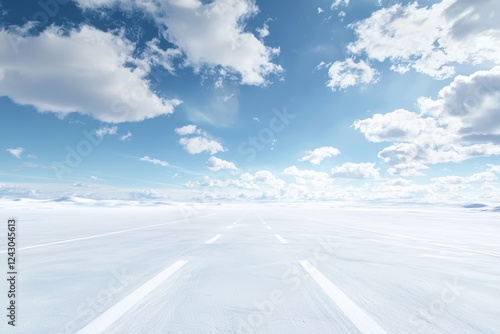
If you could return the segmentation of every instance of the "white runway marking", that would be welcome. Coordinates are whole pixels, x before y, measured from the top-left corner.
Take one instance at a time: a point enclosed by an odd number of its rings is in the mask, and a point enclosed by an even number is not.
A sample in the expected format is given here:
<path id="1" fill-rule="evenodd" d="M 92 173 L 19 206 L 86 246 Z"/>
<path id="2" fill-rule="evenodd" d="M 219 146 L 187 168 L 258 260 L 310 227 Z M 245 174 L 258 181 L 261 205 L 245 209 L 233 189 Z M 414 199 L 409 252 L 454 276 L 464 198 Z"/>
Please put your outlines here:
<path id="1" fill-rule="evenodd" d="M 206 244 L 211 244 L 213 243 L 223 235 L 221 234 L 219 234 L 215 236 L 206 242 Z"/>
<path id="2" fill-rule="evenodd" d="M 78 241 L 87 240 L 106 236 L 124 233 L 134 231 L 165 225 L 176 223 L 189 220 L 192 218 L 186 218 L 186 219 L 171 221 L 170 222 L 151 225 L 135 228 L 117 231 L 100 234 L 77 238 L 59 241 L 42 244 L 24 247 L 16 249 L 19 251 L 36 248 L 67 243 Z M 8 251 L 3 249 L 0 253 L 5 253 Z M 208 216 L 202 216 L 205 217 L 214 216 L 210 215 Z M 196 218 L 202 218 L 201 216 Z"/>
<path id="3" fill-rule="evenodd" d="M 226 229 L 230 229 L 234 226 L 230 225 L 226 227 Z"/>
<path id="4" fill-rule="evenodd" d="M 299 261 L 303 268 L 307 271 L 323 290 L 335 303 L 351 321 L 359 330 L 363 334 L 387 334 L 387 332 L 367 314 L 329 280 L 307 261 Z"/>
<path id="5" fill-rule="evenodd" d="M 268 223 L 264 221 L 261 223 L 266 224 Z"/>
<path id="6" fill-rule="evenodd" d="M 76 333 L 81 334 L 95 334 L 103 332 L 124 314 L 143 299 L 147 295 L 160 285 L 164 281 L 188 262 L 186 261 L 178 261 L 151 279 L 122 300 L 103 313 L 86 326 Z"/>
<path id="7" fill-rule="evenodd" d="M 288 243 L 284 238 L 277 234 L 273 235 L 283 244 L 287 244 Z"/>
<path id="8" fill-rule="evenodd" d="M 272 229 L 270 226 L 266 226 L 267 229 L 270 230 Z"/>

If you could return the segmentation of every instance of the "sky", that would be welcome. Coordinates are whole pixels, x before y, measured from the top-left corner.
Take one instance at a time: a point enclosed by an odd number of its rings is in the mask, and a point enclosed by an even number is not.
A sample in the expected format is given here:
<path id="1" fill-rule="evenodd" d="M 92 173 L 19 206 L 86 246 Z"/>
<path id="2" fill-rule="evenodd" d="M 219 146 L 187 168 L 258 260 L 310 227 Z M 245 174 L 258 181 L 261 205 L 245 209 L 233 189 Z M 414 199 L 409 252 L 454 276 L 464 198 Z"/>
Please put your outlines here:
<path id="1" fill-rule="evenodd" d="M 0 1 L 0 197 L 50 199 L 74 196 L 95 199 L 173 200 L 186 201 L 262 200 L 291 201 L 363 201 L 429 203 L 498 203 L 500 196 L 500 2 L 492 0 L 394 1 L 390 0 L 270 1 L 232 0 L 45 0 L 28 2 Z"/>

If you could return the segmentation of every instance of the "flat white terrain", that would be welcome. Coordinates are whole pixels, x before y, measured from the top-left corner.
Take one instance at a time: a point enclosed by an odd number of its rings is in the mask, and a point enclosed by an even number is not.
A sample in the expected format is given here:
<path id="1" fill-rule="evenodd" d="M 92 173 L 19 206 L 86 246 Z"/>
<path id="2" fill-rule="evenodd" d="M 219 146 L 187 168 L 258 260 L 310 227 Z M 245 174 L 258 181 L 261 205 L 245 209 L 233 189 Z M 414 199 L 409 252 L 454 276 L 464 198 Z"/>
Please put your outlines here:
<path id="1" fill-rule="evenodd" d="M 2 278 L 0 286 L 3 313 L 0 333 L 146 333 L 270 333 L 274 334 L 389 333 L 498 333 L 500 326 L 500 213 L 455 207 L 381 207 L 343 206 L 339 204 L 255 204 L 137 205 L 114 203 L 99 206 L 95 203 L 12 201 L 2 200 L 0 204 L 2 227 L 0 231 L 0 260 L 3 278 L 7 270 L 6 240 L 7 218 L 18 219 L 18 269 L 17 328 L 6 325 L 7 282 Z"/>

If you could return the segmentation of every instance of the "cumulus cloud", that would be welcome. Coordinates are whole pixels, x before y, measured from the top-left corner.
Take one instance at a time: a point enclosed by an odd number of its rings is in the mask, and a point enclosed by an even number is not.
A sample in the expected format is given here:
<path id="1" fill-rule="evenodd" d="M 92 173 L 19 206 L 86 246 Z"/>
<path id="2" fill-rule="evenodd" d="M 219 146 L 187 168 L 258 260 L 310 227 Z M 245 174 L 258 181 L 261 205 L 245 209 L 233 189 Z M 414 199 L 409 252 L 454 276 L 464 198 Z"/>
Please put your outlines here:
<path id="1" fill-rule="evenodd" d="M 420 6 L 416 1 L 405 5 L 397 4 L 387 8 L 383 8 L 375 12 L 368 18 L 350 25 L 354 30 L 357 36 L 356 41 L 348 45 L 348 51 L 357 54 L 365 54 L 371 59 L 379 61 L 391 60 L 392 70 L 402 73 L 412 69 L 437 79 L 447 78 L 455 74 L 455 64 L 469 64 L 474 65 L 491 62 L 500 63 L 500 27 L 494 13 L 500 12 L 500 3 L 492 1 L 444 0 L 429 6 Z"/>
<path id="2" fill-rule="evenodd" d="M 372 68 L 368 63 L 363 60 L 356 62 L 350 58 L 343 61 L 336 61 L 329 67 L 328 75 L 330 79 L 327 83 L 327 87 L 331 88 L 332 91 L 343 90 L 349 87 L 361 84 L 367 84 L 374 83 L 378 80 L 377 77 L 378 73 L 376 69 Z"/>
<path id="3" fill-rule="evenodd" d="M 191 66 L 197 71 L 204 67 L 221 67 L 232 73 L 238 74 L 241 78 L 241 83 L 251 85 L 264 85 L 268 83 L 268 77 L 273 74 L 280 74 L 284 70 L 271 60 L 280 53 L 280 49 L 267 46 L 253 34 L 244 30 L 247 19 L 257 14 L 258 8 L 254 1 L 248 0 L 216 0 L 208 2 L 204 2 L 197 0 L 169 0 L 158 2 L 131 0 L 77 0 L 81 7 L 94 9 L 104 6 L 111 6 L 117 4 L 126 9 L 133 7 L 143 11 L 153 18 L 165 38 L 176 46 L 185 56 L 185 65 Z M 263 29 L 261 35 L 266 33 Z"/>
<path id="4" fill-rule="evenodd" d="M 132 135 L 130 131 L 128 131 L 128 133 L 124 135 L 120 136 L 120 140 L 123 141 L 129 141 L 132 137 Z"/>
<path id="5" fill-rule="evenodd" d="M 175 129 L 175 132 L 179 135 L 183 136 L 197 133 L 201 133 L 201 130 L 197 129 L 197 126 L 195 125 L 187 125 Z"/>
<path id="6" fill-rule="evenodd" d="M 218 172 L 222 170 L 228 170 L 237 171 L 238 169 L 235 165 L 234 163 L 212 156 L 208 160 L 206 164 L 208 169 L 209 169 L 214 172 Z"/>
<path id="7" fill-rule="evenodd" d="M 176 133 L 181 136 L 187 136 L 195 134 L 198 136 L 190 137 L 183 137 L 179 139 L 179 142 L 186 151 L 190 154 L 196 154 L 204 152 L 208 152 L 213 155 L 213 154 L 226 151 L 222 144 L 215 140 L 210 138 L 208 134 L 200 129 L 197 128 L 196 125 L 187 125 L 182 127 L 174 129 Z"/>
<path id="8" fill-rule="evenodd" d="M 152 158 L 148 156 L 145 156 L 141 158 L 138 160 L 143 161 L 153 163 L 153 164 L 162 166 L 164 167 L 168 167 L 169 165 L 169 163 L 165 161 L 160 160 L 155 158 Z"/>
<path id="9" fill-rule="evenodd" d="M 378 179 L 380 176 L 378 171 L 375 167 L 375 163 L 352 163 L 348 162 L 340 166 L 334 167 L 331 172 L 331 176 L 335 178 L 360 179 Z"/>
<path id="10" fill-rule="evenodd" d="M 173 113 L 175 107 L 180 104 L 180 100 L 162 98 L 152 91 L 146 78 L 149 72 L 149 65 L 142 59 L 134 58 L 135 45 L 122 36 L 103 31 L 84 25 L 79 28 L 62 33 L 55 27 L 49 27 L 37 36 L 23 36 L 19 30 L 0 28 L 0 96 L 7 96 L 18 104 L 34 106 L 39 112 L 53 112 L 61 116 L 74 112 L 86 114 L 98 120 L 111 123 L 143 120 Z M 128 64 L 135 64 L 131 68 Z"/>
<path id="11" fill-rule="evenodd" d="M 19 147 L 15 148 L 12 148 L 6 149 L 6 151 L 15 157 L 19 159 L 21 158 L 21 154 L 23 153 L 24 149 L 25 148 Z"/>
<path id="12" fill-rule="evenodd" d="M 454 81 L 440 91 L 436 100 L 425 97 L 418 99 L 419 112 L 413 112 L 401 109 L 384 114 L 376 114 L 370 118 L 354 122 L 353 127 L 363 133 L 368 140 L 374 142 L 393 142 L 393 144 L 380 151 L 378 155 L 382 160 L 390 165 L 389 173 L 409 176 L 422 175 L 421 170 L 426 169 L 428 164 L 463 161 L 474 157 L 500 154 L 500 121 L 498 117 L 500 109 L 500 66 L 487 71 L 479 71 L 468 76 L 457 76 Z"/>
<path id="13" fill-rule="evenodd" d="M 350 1 L 351 0 L 334 0 L 330 7 L 332 10 L 337 8 L 341 6 L 348 6 Z"/>
<path id="14" fill-rule="evenodd" d="M 270 35 L 269 28 L 270 27 L 266 24 L 264 24 L 261 28 L 257 28 L 256 30 L 259 35 L 260 38 L 262 39 Z"/>
<path id="15" fill-rule="evenodd" d="M 107 135 L 116 135 L 118 128 L 117 126 L 113 126 L 109 127 L 104 126 L 96 130 L 95 133 L 97 137 L 101 138 Z"/>
<path id="16" fill-rule="evenodd" d="M 145 189 L 143 190 L 137 190 L 129 192 L 129 194 L 130 198 L 139 200 L 144 199 L 158 199 L 166 197 L 164 196 L 157 191 L 153 189 Z"/>
<path id="17" fill-rule="evenodd" d="M 194 137 L 188 138 L 184 137 L 179 139 L 179 142 L 183 147 L 189 154 L 198 154 L 204 152 L 208 152 L 212 155 L 219 152 L 223 152 L 226 150 L 218 141 L 200 136 L 196 136 L 198 137 Z"/>
<path id="18" fill-rule="evenodd" d="M 311 170 L 300 170 L 294 165 L 289 167 L 288 167 L 283 170 L 283 174 L 288 175 L 294 176 L 297 184 L 307 184 L 309 183 L 316 186 L 325 186 L 331 183 L 332 179 L 328 173 Z"/>
<path id="19" fill-rule="evenodd" d="M 313 164 L 315 165 L 319 165 L 324 159 L 331 157 L 336 156 L 340 154 L 340 152 L 337 148 L 329 146 L 322 146 L 324 147 L 317 148 L 311 151 L 306 151 L 306 155 L 298 160 L 301 161 L 308 161 Z"/>
<path id="20" fill-rule="evenodd" d="M 389 172 L 408 176 L 421 175 L 420 170 L 426 169 L 428 164 L 433 164 L 451 162 L 460 162 L 474 157 L 496 155 L 500 154 L 500 121 L 498 116 L 500 111 L 500 67 L 496 67 L 488 71 L 479 71 L 468 76 L 457 76 L 454 81 L 440 91 L 436 100 L 425 97 L 418 99 L 419 112 L 412 112 L 401 109 L 384 114 L 376 114 L 370 118 L 354 122 L 354 128 L 362 132 L 369 141 L 376 142 L 393 142 L 393 144 L 380 151 L 378 155 L 382 160 L 390 165 Z"/>

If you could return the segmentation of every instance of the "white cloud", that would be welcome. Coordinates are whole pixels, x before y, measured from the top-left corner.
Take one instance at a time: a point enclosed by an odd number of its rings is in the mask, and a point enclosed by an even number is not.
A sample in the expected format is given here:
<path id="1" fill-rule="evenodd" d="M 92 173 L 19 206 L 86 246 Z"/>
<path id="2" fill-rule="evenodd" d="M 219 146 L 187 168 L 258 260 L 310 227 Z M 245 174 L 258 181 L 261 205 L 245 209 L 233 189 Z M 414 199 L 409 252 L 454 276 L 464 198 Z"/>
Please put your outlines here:
<path id="1" fill-rule="evenodd" d="M 14 148 L 6 149 L 7 152 L 11 154 L 15 157 L 19 159 L 20 157 L 21 159 L 21 155 L 24 150 L 24 148 L 20 147 L 16 147 L 18 148 Z"/>
<path id="2" fill-rule="evenodd" d="M 451 162 L 460 162 L 474 157 L 500 154 L 500 121 L 498 114 L 500 107 L 500 67 L 496 67 L 488 71 L 479 71 L 468 76 L 457 76 L 454 81 L 440 91 L 436 100 L 425 97 L 418 100 L 419 113 L 401 109 L 385 114 L 377 114 L 368 119 L 355 121 L 353 127 L 363 133 L 368 140 L 374 142 L 390 141 L 394 143 L 379 152 L 378 156 L 391 166 L 388 172 L 407 176 L 416 175 L 421 175 L 420 170 L 428 168 L 427 164 L 433 164 Z"/>
<path id="3" fill-rule="evenodd" d="M 301 161 L 308 161 L 313 164 L 315 165 L 319 165 L 324 159 L 331 157 L 336 156 L 340 154 L 340 152 L 337 148 L 328 146 L 324 146 L 324 147 L 317 148 L 311 151 L 306 151 L 306 155 L 298 160 Z"/>
<path id="4" fill-rule="evenodd" d="M 131 139 L 132 137 L 132 135 L 130 131 L 128 131 L 128 133 L 124 135 L 123 134 L 120 138 L 121 141 L 127 141 Z"/>
<path id="5" fill-rule="evenodd" d="M 196 154 L 204 152 L 210 152 L 212 155 L 218 152 L 222 152 L 226 151 L 222 144 L 215 140 L 210 138 L 208 134 L 200 129 L 198 129 L 196 125 L 188 125 L 175 129 L 175 131 L 178 135 L 187 136 L 195 134 L 199 136 L 187 138 L 189 137 L 183 137 L 179 139 L 179 142 L 183 147 L 189 154 Z"/>
<path id="6" fill-rule="evenodd" d="M 256 30 L 259 35 L 260 38 L 262 39 L 270 35 L 269 28 L 267 24 L 264 24 L 261 28 L 257 28 Z"/>
<path id="7" fill-rule="evenodd" d="M 238 169 L 235 165 L 234 163 L 212 156 L 208 160 L 206 164 L 208 169 L 209 169 L 214 172 L 218 172 L 222 170 L 228 170 L 237 171 Z"/>
<path id="8" fill-rule="evenodd" d="M 133 199 L 139 199 L 137 200 L 144 199 L 156 199 L 165 198 L 165 196 L 161 194 L 157 191 L 152 189 L 146 189 L 142 190 L 137 190 L 129 192 L 129 196 Z"/>
<path id="9" fill-rule="evenodd" d="M 241 83 L 251 85 L 265 85 L 268 81 L 267 77 L 273 74 L 279 74 L 284 71 L 280 66 L 272 62 L 272 58 L 279 54 L 279 48 L 268 47 L 252 33 L 245 31 L 245 24 L 247 19 L 257 14 L 258 8 L 253 0 L 216 0 L 206 3 L 196 0 L 169 0 L 158 2 L 131 0 L 109 0 L 105 1 L 77 0 L 82 7 L 95 9 L 104 6 L 121 5 L 123 9 L 137 8 L 152 16 L 164 36 L 181 50 L 185 56 L 185 65 L 191 66 L 197 71 L 206 66 L 211 67 L 220 66 L 232 73 L 238 73 L 241 77 Z"/>
<path id="10" fill-rule="evenodd" d="M 282 180 L 276 177 L 272 172 L 265 170 L 260 170 L 254 174 L 254 179 L 252 180 L 266 184 L 274 188 L 279 188 L 284 187 L 286 183 Z"/>
<path id="11" fill-rule="evenodd" d="M 323 9 L 320 7 L 317 8 L 317 13 L 320 14 L 323 12 Z"/>
<path id="12" fill-rule="evenodd" d="M 340 166 L 334 167 L 331 172 L 331 176 L 335 178 L 361 179 L 378 179 L 380 176 L 378 171 L 375 167 L 375 163 L 352 163 L 348 162 Z"/>
<path id="13" fill-rule="evenodd" d="M 338 8 L 340 6 L 348 6 L 350 1 L 351 0 L 334 0 L 330 7 L 332 10 Z"/>
<path id="14" fill-rule="evenodd" d="M 295 176 L 297 184 L 305 184 L 310 183 L 316 186 L 325 186 L 329 184 L 333 181 L 329 174 L 324 172 L 320 172 L 312 170 L 300 170 L 294 165 L 289 167 L 288 167 L 283 170 L 283 174 L 288 175 Z"/>
<path id="15" fill-rule="evenodd" d="M 168 167 L 169 165 L 169 163 L 165 161 L 160 160 L 155 158 L 150 158 L 149 156 L 145 156 L 141 158 L 138 160 L 143 161 L 153 163 L 153 164 L 158 165 L 165 167 Z"/>
<path id="16" fill-rule="evenodd" d="M 393 63 L 391 69 L 398 72 L 403 73 L 412 68 L 419 72 L 437 79 L 448 78 L 454 74 L 456 64 L 469 64 L 474 65 L 491 62 L 500 63 L 500 27 L 494 13 L 500 12 L 500 3 L 496 1 L 444 0 L 429 6 L 420 7 L 416 1 L 405 5 L 397 4 L 387 8 L 383 8 L 373 13 L 369 18 L 350 25 L 354 30 L 357 36 L 357 40 L 348 46 L 348 50 L 355 54 L 365 53 L 369 58 L 380 61 L 389 60 Z"/>
<path id="17" fill-rule="evenodd" d="M 189 154 L 196 154 L 204 152 L 209 152 L 210 154 L 214 154 L 218 152 L 224 152 L 226 149 L 218 142 L 212 139 L 207 138 L 205 137 L 197 136 L 189 138 L 184 137 L 179 139 L 179 142 L 183 147 Z"/>
<path id="18" fill-rule="evenodd" d="M 356 63 L 353 59 L 349 58 L 343 61 L 335 61 L 330 67 L 328 73 L 330 79 L 327 83 L 327 87 L 331 88 L 333 91 L 345 89 L 351 86 L 354 86 L 360 84 L 367 84 L 374 83 L 378 80 L 377 77 L 378 73 L 376 69 L 372 68 L 368 63 L 363 60 L 360 60 Z"/>
<path id="19" fill-rule="evenodd" d="M 116 126 L 112 126 L 110 127 L 102 127 L 96 130 L 95 132 L 96 136 L 101 138 L 107 135 L 116 135 L 117 133 L 118 127 Z"/>
<path id="20" fill-rule="evenodd" d="M 197 129 L 197 126 L 195 125 L 187 125 L 175 129 L 175 132 L 179 135 L 183 136 L 193 134 L 201 134 L 201 130 Z"/>
<path id="21" fill-rule="evenodd" d="M 114 123 L 143 120 L 173 113 L 174 108 L 182 102 L 175 99 L 168 100 L 160 97 L 150 90 L 146 77 L 149 72 L 148 61 L 133 57 L 135 45 L 120 35 L 116 35 L 84 25 L 79 28 L 70 30 L 63 34 L 54 27 L 49 27 L 37 36 L 22 36 L 19 31 L 0 29 L 0 96 L 7 96 L 17 103 L 24 105 L 31 105 L 41 112 L 54 112 L 61 116 L 76 112 L 89 115 L 100 121 Z M 126 64 L 134 64 L 135 68 L 126 67 Z"/>

